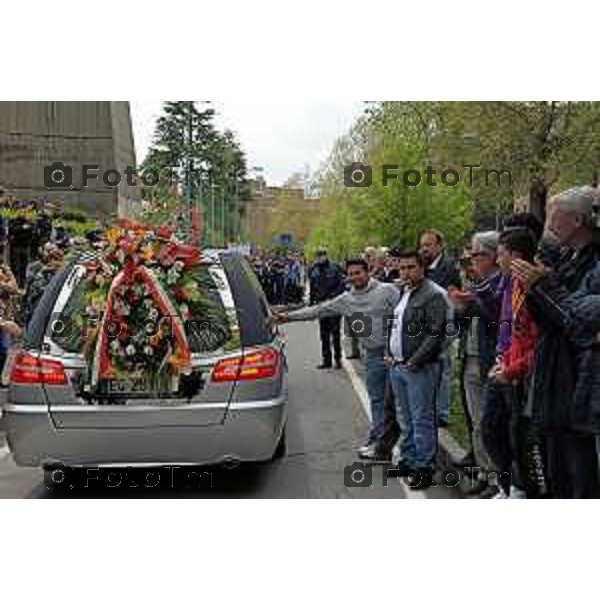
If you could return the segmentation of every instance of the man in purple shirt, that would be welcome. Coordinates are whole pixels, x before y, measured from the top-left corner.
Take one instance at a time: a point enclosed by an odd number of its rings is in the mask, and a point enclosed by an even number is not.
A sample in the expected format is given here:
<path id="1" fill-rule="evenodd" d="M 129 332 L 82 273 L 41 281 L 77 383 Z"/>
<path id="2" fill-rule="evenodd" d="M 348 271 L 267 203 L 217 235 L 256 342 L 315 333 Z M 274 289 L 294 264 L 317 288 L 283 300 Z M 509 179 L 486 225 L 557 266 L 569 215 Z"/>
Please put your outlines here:
<path id="1" fill-rule="evenodd" d="M 512 278 L 510 274 L 503 274 L 502 279 L 496 292 L 501 296 L 500 312 L 499 317 L 496 352 L 496 356 L 499 357 L 508 349 L 511 343 L 512 331 Z"/>

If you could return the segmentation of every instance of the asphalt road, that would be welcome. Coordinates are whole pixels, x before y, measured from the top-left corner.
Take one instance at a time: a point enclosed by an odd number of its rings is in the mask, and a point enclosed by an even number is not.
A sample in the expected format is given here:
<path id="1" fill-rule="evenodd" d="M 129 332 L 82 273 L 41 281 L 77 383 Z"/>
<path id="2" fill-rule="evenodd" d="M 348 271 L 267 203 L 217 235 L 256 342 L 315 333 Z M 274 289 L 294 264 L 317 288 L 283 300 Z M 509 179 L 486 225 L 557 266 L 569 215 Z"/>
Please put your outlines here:
<path id="1" fill-rule="evenodd" d="M 121 478 L 119 485 L 100 478 L 101 483 L 60 491 L 47 489 L 41 469 L 16 467 L 0 433 L 0 498 L 96 498 L 100 497 L 135 498 L 147 497 L 162 498 L 387 498 L 393 499 L 458 498 L 457 490 L 439 485 L 424 492 L 413 492 L 400 480 L 391 477 L 384 486 L 383 470 L 390 466 L 378 465 L 371 468 L 371 487 L 346 487 L 344 478 L 345 470 L 356 461 L 354 449 L 362 443 L 368 430 L 368 418 L 363 407 L 365 400 L 360 381 L 360 369 L 347 364 L 349 370 L 318 371 L 314 368 L 319 361 L 318 326 L 312 322 L 287 325 L 284 330 L 288 337 L 289 384 L 288 451 L 284 458 L 270 464 L 241 466 L 230 470 L 215 467 L 202 470 L 203 475 L 192 484 L 177 482 L 178 477 L 170 477 L 172 483 L 149 489 L 135 471 Z"/>

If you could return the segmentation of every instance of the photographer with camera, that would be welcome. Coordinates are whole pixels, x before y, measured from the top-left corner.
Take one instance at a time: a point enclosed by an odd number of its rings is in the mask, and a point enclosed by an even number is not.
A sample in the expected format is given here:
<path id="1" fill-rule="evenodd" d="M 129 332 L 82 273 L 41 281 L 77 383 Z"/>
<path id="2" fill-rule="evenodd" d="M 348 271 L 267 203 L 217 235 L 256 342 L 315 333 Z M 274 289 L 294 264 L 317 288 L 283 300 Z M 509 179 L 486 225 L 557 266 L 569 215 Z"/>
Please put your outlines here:
<path id="1" fill-rule="evenodd" d="M 385 425 L 385 392 L 388 376 L 388 369 L 384 359 L 386 343 L 387 323 L 400 297 L 400 292 L 395 285 L 383 283 L 369 277 L 369 266 L 364 259 L 351 259 L 346 262 L 347 274 L 351 289 L 332 299 L 306 308 L 286 313 L 280 313 L 275 316 L 275 323 L 314 320 L 329 316 L 345 316 L 345 334 L 349 335 L 349 326 L 358 340 L 363 354 L 366 373 L 366 385 L 371 405 L 372 423 L 368 441 L 359 451 L 359 458 L 388 462 L 391 458 L 391 450 L 395 442 Z"/>

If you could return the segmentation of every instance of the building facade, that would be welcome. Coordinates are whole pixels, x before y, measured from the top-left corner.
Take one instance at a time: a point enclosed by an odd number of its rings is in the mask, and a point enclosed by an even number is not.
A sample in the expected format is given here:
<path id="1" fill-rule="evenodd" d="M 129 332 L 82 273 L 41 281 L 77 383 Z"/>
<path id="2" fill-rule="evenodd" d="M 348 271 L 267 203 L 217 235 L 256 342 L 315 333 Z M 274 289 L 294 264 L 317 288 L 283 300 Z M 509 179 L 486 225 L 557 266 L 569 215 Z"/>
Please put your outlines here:
<path id="1" fill-rule="evenodd" d="M 129 105 L 126 101 L 94 101 L 88 102 L 43 101 L 39 102 L 0 102 L 0 188 L 5 195 L 27 200 L 45 197 L 51 200 L 60 200 L 64 206 L 81 210 L 91 215 L 107 215 L 134 216 L 140 207 L 140 187 L 127 186 L 125 170 L 128 166 L 135 168 L 135 155 Z M 84 188 L 82 179 L 83 165 L 98 165 L 98 171 L 90 171 L 98 175 L 98 179 L 91 179 Z M 122 174 L 121 183 L 114 188 L 115 176 L 109 177 L 110 186 L 103 181 L 103 174 L 112 168 Z"/>
<path id="2" fill-rule="evenodd" d="M 266 186 L 264 180 L 260 178 L 250 182 L 251 191 L 249 200 L 245 202 L 242 228 L 244 239 L 261 247 L 270 247 L 276 244 L 278 238 L 282 235 L 291 234 L 295 242 L 303 246 L 308 239 L 311 231 L 319 222 L 321 211 L 321 203 L 319 198 L 307 198 L 303 189 L 286 187 Z"/>

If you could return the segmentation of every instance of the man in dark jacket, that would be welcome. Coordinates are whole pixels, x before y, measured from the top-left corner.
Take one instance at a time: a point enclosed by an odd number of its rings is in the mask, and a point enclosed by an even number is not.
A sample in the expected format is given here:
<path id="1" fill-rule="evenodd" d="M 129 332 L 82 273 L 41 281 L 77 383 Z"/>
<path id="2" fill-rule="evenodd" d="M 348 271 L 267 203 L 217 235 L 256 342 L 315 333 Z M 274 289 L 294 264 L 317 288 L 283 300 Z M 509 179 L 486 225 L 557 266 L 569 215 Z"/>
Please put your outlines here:
<path id="1" fill-rule="evenodd" d="M 401 456 L 398 472 L 400 476 L 417 472 L 410 486 L 416 489 L 423 489 L 431 486 L 437 448 L 436 409 L 436 393 L 439 387 L 441 365 L 439 359 L 445 345 L 446 325 L 449 313 L 449 306 L 443 290 L 425 277 L 423 260 L 417 251 L 404 253 L 400 258 L 400 269 L 403 291 L 399 302 L 395 309 L 388 337 L 387 361 L 390 366 L 390 380 L 392 385 L 401 432 L 400 444 Z"/>
<path id="2" fill-rule="evenodd" d="M 337 264 L 330 261 L 326 250 L 322 249 L 317 252 L 315 262 L 309 271 L 310 293 L 310 305 L 316 305 L 340 295 L 346 291 L 344 270 Z M 322 359 L 322 363 L 316 367 L 319 369 L 327 369 L 332 367 L 332 343 L 336 369 L 342 368 L 341 359 L 341 316 L 326 316 L 319 319 Z"/>
<path id="3" fill-rule="evenodd" d="M 419 251 L 424 261 L 426 269 L 425 274 L 429 279 L 446 290 L 454 288 L 460 289 L 462 284 L 457 264 L 450 258 L 446 256 L 444 248 L 444 237 L 442 233 L 436 230 L 430 229 L 422 232 L 419 237 Z M 437 401 L 437 411 L 438 425 L 444 427 L 448 425 L 450 413 L 450 396 L 452 367 L 450 359 L 449 348 L 440 357 L 442 365 L 442 376 Z"/>
<path id="4" fill-rule="evenodd" d="M 10 267 L 20 288 L 23 288 L 25 284 L 27 266 L 30 261 L 30 256 L 33 234 L 32 223 L 25 217 L 20 215 L 13 218 L 9 221 L 9 226 L 8 233 L 10 253 Z"/>
<path id="5" fill-rule="evenodd" d="M 426 265 L 425 275 L 440 286 L 447 290 L 451 285 L 460 289 L 461 283 L 460 272 L 455 262 L 445 254 L 444 245 L 444 238 L 442 233 L 436 230 L 427 230 L 422 232 L 419 238 L 419 251 Z"/>
<path id="6" fill-rule="evenodd" d="M 400 248 L 394 247 L 389 251 L 387 259 L 387 263 L 386 267 L 385 274 L 383 281 L 387 283 L 393 283 L 400 279 L 399 262 L 399 257 L 402 252 Z"/>
<path id="7" fill-rule="evenodd" d="M 448 298 L 455 308 L 455 317 L 460 325 L 461 341 L 459 352 L 462 364 L 461 376 L 464 405 L 471 436 L 472 454 L 467 456 L 455 466 L 464 467 L 476 466 L 481 469 L 477 472 L 479 483 L 471 488 L 470 494 L 486 491 L 489 473 L 493 466 L 484 444 L 482 427 L 483 405 L 482 399 L 487 382 L 487 377 L 494 364 L 496 356 L 496 340 L 501 298 L 502 274 L 497 265 L 498 232 L 493 231 L 479 232 L 473 236 L 471 254 L 473 279 L 467 291 L 451 290 Z"/>
<path id="8" fill-rule="evenodd" d="M 570 259 L 561 261 L 552 271 L 521 261 L 513 261 L 513 274 L 520 281 L 527 293 L 527 301 L 532 315 L 541 330 L 534 363 L 531 390 L 531 398 L 534 424 L 538 427 L 544 441 L 548 481 L 551 495 L 557 498 L 597 498 L 600 494 L 595 436 L 600 430 L 591 410 L 576 404 L 578 384 L 586 374 L 584 354 L 572 338 L 572 304 L 589 294 L 590 279 L 600 260 L 600 246 L 598 232 L 592 219 L 594 202 L 598 202 L 598 191 L 590 187 L 572 188 L 552 198 L 548 204 L 548 227 L 563 246 L 569 247 L 574 251 Z"/>

